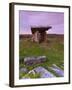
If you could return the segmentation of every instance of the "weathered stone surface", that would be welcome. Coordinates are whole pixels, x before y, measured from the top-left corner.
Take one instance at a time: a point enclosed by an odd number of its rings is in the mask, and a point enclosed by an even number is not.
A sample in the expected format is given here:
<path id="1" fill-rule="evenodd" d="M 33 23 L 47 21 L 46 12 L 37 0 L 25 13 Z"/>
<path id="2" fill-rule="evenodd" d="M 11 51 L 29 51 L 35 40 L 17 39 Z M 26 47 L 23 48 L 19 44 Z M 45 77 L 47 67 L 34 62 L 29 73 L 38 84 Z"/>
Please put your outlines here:
<path id="1" fill-rule="evenodd" d="M 24 58 L 24 63 L 27 65 L 32 65 L 42 63 L 46 61 L 46 56 L 39 56 L 37 57 L 28 57 Z"/>
<path id="2" fill-rule="evenodd" d="M 27 68 L 20 68 L 20 73 L 27 73 L 28 72 Z"/>
<path id="3" fill-rule="evenodd" d="M 40 74 L 41 76 L 39 77 L 44 78 L 48 78 L 57 77 L 50 72 L 44 68 L 40 66 L 34 69 L 35 72 Z"/>
<path id="4" fill-rule="evenodd" d="M 34 69 L 29 71 L 22 79 L 31 79 L 29 76 L 29 74 L 34 74 L 32 75 L 39 74 L 40 74 L 40 78 L 52 78 L 57 76 L 54 75 L 43 67 L 40 66 L 35 68 Z"/>
<path id="5" fill-rule="evenodd" d="M 51 69 L 57 74 L 62 77 L 64 76 L 64 71 L 57 66 L 58 65 L 53 64 L 53 66 L 49 68 Z"/>

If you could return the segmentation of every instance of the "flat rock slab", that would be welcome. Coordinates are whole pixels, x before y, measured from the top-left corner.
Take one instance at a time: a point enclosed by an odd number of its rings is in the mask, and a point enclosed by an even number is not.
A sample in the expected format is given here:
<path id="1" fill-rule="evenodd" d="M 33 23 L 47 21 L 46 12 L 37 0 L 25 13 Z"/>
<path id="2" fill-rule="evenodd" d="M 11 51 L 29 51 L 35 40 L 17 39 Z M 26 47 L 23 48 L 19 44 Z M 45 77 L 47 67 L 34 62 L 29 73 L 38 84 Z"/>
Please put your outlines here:
<path id="1" fill-rule="evenodd" d="M 57 66 L 58 65 L 53 64 L 53 66 L 49 68 L 52 70 L 58 75 L 62 77 L 64 76 L 64 71 Z"/>
<path id="2" fill-rule="evenodd" d="M 50 72 L 44 68 L 40 66 L 40 67 L 35 68 L 34 70 L 35 72 L 40 74 L 41 76 L 39 77 L 44 78 L 48 78 L 57 77 Z"/>
<path id="3" fill-rule="evenodd" d="M 24 64 L 27 65 L 32 65 L 41 63 L 46 62 L 46 58 L 47 60 L 46 56 L 38 56 L 36 57 L 25 57 L 24 60 Z"/>

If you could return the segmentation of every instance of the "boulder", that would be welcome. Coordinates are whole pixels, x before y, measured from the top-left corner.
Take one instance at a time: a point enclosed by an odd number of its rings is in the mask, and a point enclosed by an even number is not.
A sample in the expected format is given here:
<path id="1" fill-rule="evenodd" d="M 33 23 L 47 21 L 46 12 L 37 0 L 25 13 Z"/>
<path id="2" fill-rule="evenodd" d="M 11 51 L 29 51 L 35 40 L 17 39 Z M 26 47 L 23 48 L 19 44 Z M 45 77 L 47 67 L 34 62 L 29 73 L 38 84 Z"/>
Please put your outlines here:
<path id="1" fill-rule="evenodd" d="M 28 72 L 27 68 L 20 68 L 20 73 L 27 73 Z"/>
<path id="2" fill-rule="evenodd" d="M 46 56 L 38 56 L 36 57 L 25 57 L 24 60 L 24 64 L 27 65 L 32 65 L 41 63 L 46 62 Z"/>
<path id="3" fill-rule="evenodd" d="M 52 70 L 60 77 L 64 77 L 64 71 L 56 65 L 54 63 L 52 67 L 49 68 Z"/>
<path id="4" fill-rule="evenodd" d="M 55 75 L 43 67 L 41 66 L 34 68 L 34 71 L 38 74 L 40 74 L 40 78 L 50 78 L 57 77 Z"/>

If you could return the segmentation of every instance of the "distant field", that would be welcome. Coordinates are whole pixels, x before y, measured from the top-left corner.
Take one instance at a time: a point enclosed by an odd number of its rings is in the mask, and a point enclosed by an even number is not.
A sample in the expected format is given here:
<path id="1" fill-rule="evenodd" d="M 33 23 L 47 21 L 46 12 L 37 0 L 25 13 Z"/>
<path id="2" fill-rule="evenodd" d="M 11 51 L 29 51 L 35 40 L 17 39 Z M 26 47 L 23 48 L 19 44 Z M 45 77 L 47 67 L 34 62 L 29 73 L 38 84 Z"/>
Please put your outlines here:
<path id="1" fill-rule="evenodd" d="M 54 35 L 50 34 L 52 35 L 49 34 L 47 37 L 47 42 L 43 43 L 35 43 L 31 41 L 31 35 L 20 35 L 19 47 L 19 51 L 20 63 L 20 67 L 25 67 L 29 69 L 29 70 L 33 69 L 33 68 L 38 66 L 42 66 L 46 68 L 49 66 L 53 65 L 51 64 L 56 64 L 57 65 L 61 68 L 63 69 L 61 66 L 62 63 L 63 65 L 64 61 L 64 35 L 56 35 L 52 34 Z M 32 67 L 25 66 L 23 61 L 20 59 L 28 56 L 42 56 L 42 55 L 47 57 L 47 61 L 44 63 L 38 65 L 30 66 Z"/>

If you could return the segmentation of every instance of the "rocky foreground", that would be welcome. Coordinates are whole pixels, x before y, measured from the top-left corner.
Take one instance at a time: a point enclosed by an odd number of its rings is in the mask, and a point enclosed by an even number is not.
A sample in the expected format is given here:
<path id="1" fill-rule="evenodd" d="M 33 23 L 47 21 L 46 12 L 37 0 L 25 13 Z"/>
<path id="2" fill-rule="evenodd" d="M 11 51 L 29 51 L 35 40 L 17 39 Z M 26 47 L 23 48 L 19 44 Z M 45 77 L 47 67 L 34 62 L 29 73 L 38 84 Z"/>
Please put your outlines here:
<path id="1" fill-rule="evenodd" d="M 47 68 L 46 68 L 42 66 L 38 66 L 32 69 L 33 70 L 29 70 L 25 67 L 21 67 L 19 71 L 20 75 L 21 75 L 20 79 L 25 79 L 38 78 L 48 78 L 59 77 L 63 77 L 64 75 L 64 70 L 63 70 L 58 66 L 56 64 L 52 64 L 52 66 L 50 66 Z M 40 64 L 46 62 L 46 56 L 41 56 L 37 57 L 28 57 L 24 58 L 24 64 L 29 66 L 30 68 L 31 65 Z M 62 64 L 61 67 L 64 67 L 64 64 Z"/>

